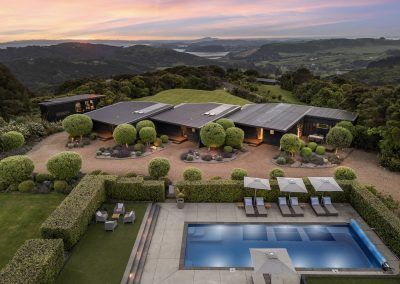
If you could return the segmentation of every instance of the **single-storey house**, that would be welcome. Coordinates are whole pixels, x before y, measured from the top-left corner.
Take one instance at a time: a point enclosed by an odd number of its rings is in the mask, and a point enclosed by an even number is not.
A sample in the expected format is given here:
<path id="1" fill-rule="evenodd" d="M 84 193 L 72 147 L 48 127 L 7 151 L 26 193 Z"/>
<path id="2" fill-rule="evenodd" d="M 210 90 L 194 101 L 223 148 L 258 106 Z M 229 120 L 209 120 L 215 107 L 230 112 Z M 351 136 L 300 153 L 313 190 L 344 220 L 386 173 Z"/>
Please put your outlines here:
<path id="1" fill-rule="evenodd" d="M 107 139 L 112 137 L 113 130 L 117 126 L 124 123 L 133 124 L 157 114 L 173 108 L 173 106 L 168 104 L 153 102 L 125 101 L 123 101 L 86 113 L 93 121 L 93 129 L 98 135 L 101 138 Z"/>
<path id="2" fill-rule="evenodd" d="M 200 138 L 199 133 L 201 128 L 206 124 L 227 116 L 241 109 L 240 106 L 228 104 L 214 103 L 182 103 L 169 110 L 153 116 L 150 118 L 155 124 L 160 134 L 164 134 L 168 135 L 172 141 L 182 142 L 183 141 L 188 140 L 196 142 L 200 142 Z"/>
<path id="3" fill-rule="evenodd" d="M 53 122 L 61 120 L 68 116 L 72 114 L 80 113 L 84 113 L 95 110 L 100 100 L 105 95 L 89 94 L 81 94 L 72 96 L 60 97 L 52 99 L 47 100 L 43 102 L 39 103 L 42 119 Z"/>
<path id="4" fill-rule="evenodd" d="M 325 136 L 331 127 L 340 121 L 346 120 L 354 123 L 358 115 L 344 110 L 291 104 L 279 103 L 266 103 L 264 104 L 251 104 L 243 106 L 240 110 L 227 117 L 239 127 L 243 129 L 245 133 L 245 142 L 257 145 L 261 143 L 265 143 L 275 145 L 279 145 L 281 137 L 286 133 L 292 133 L 298 135 L 299 137 L 311 135 Z"/>

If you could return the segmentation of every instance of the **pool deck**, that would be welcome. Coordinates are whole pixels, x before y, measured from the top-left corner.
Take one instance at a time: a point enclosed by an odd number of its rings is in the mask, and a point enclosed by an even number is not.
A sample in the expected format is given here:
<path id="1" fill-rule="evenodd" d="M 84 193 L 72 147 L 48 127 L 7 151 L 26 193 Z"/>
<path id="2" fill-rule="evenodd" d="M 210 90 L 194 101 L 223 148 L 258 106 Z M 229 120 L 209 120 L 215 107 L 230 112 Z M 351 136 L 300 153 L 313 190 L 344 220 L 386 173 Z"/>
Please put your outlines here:
<path id="1" fill-rule="evenodd" d="M 226 270 L 179 270 L 182 243 L 182 239 L 185 222 L 242 222 L 289 223 L 343 223 L 355 218 L 366 234 L 388 261 L 391 267 L 395 268 L 394 273 L 399 273 L 399 259 L 384 245 L 382 241 L 349 204 L 334 204 L 339 212 L 339 217 L 317 217 L 309 205 L 304 208 L 304 217 L 282 217 L 276 204 L 272 204 L 267 217 L 246 217 L 243 209 L 237 207 L 236 203 L 186 203 L 184 209 L 177 209 L 176 203 L 159 203 L 161 208 L 156 227 L 148 253 L 142 277 L 141 283 L 171 283 L 178 284 L 182 283 L 189 284 L 225 283 L 233 284 L 252 283 L 251 277 L 252 271 L 240 270 L 233 272 Z M 384 273 L 373 271 L 345 271 L 341 272 L 323 271 L 304 271 L 300 273 L 321 274 L 354 274 L 358 275 L 379 274 Z"/>

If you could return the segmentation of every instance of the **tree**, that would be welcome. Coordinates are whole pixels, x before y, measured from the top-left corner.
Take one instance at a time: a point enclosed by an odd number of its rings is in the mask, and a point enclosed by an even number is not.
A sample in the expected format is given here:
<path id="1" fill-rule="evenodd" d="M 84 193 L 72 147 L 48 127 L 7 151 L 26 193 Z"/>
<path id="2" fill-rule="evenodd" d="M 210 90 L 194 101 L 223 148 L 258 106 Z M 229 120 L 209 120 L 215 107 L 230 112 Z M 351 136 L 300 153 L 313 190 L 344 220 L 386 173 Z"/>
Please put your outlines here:
<path id="1" fill-rule="evenodd" d="M 215 122 L 219 124 L 226 130 L 231 127 L 235 127 L 235 125 L 233 121 L 229 119 L 225 118 L 220 118 L 222 119 L 219 119 Z"/>
<path id="2" fill-rule="evenodd" d="M 162 158 L 153 158 L 150 162 L 148 166 L 149 175 L 154 179 L 158 179 L 166 176 L 168 173 L 170 169 L 170 164 L 168 159 Z"/>
<path id="3" fill-rule="evenodd" d="M 341 149 L 350 147 L 353 137 L 349 130 L 345 128 L 338 126 L 334 126 L 336 127 L 331 128 L 328 133 L 326 139 L 327 139 L 327 143 L 332 146 L 336 149 L 335 153 L 337 154 L 338 149 Z"/>
<path id="4" fill-rule="evenodd" d="M 300 139 L 294 134 L 285 134 L 281 137 L 280 141 L 280 145 L 281 149 L 285 151 L 290 153 L 293 157 L 294 154 L 300 150 L 301 144 Z"/>
<path id="5" fill-rule="evenodd" d="M 235 148 L 239 148 L 239 150 L 242 146 L 244 137 L 244 132 L 242 129 L 235 127 L 231 127 L 226 130 L 226 134 L 225 143 L 226 145 L 231 146 Z"/>
<path id="6" fill-rule="evenodd" d="M 140 130 L 145 127 L 150 127 L 155 129 L 155 126 L 153 122 L 149 120 L 141 120 L 143 121 L 139 121 L 136 125 L 136 129 L 139 134 L 140 132 Z"/>
<path id="7" fill-rule="evenodd" d="M 135 127 L 129 124 L 120 124 L 114 129 L 113 136 L 114 139 L 118 145 L 126 145 L 128 148 L 128 144 L 132 144 L 136 140 L 137 134 Z"/>
<path id="8" fill-rule="evenodd" d="M 93 127 L 93 123 L 91 119 L 91 118 L 86 115 L 82 114 L 74 114 L 67 117 L 63 120 L 62 124 L 65 130 L 70 136 L 75 137 L 80 136 L 82 140 L 82 135 L 86 135 L 91 133 Z"/>
<path id="9" fill-rule="evenodd" d="M 81 155 L 75 152 L 71 152 L 62 152 L 53 156 L 47 161 L 46 166 L 47 170 L 57 179 L 62 180 L 68 180 L 76 177 L 81 169 L 82 163 L 82 159 Z"/>
<path id="10" fill-rule="evenodd" d="M 224 128 L 219 124 L 217 123 L 211 122 L 204 125 L 200 131 L 200 135 L 201 141 L 205 146 L 209 148 L 212 147 L 216 147 L 216 148 L 221 146 L 225 143 L 225 139 L 226 135 Z"/>
<path id="11" fill-rule="evenodd" d="M 340 127 L 347 128 L 345 129 L 349 130 L 353 137 L 353 140 L 356 136 L 357 131 L 355 126 L 349 121 L 340 121 L 340 122 L 335 125 L 335 126 Z"/>
<path id="12" fill-rule="evenodd" d="M 156 130 L 154 128 L 150 127 L 144 127 L 140 130 L 139 135 L 140 139 L 145 143 L 148 145 L 156 140 L 157 136 Z"/>

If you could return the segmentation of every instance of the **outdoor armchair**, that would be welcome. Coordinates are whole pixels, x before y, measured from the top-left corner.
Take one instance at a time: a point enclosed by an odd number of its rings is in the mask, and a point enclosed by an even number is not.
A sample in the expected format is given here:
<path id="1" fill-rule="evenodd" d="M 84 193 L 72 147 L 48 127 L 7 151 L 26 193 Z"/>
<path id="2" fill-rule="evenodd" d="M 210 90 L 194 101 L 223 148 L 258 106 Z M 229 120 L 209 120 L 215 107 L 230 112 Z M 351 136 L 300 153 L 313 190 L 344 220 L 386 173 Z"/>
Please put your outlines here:
<path id="1" fill-rule="evenodd" d="M 114 213 L 117 214 L 125 214 L 125 207 L 123 203 L 117 203 L 115 207 L 114 208 Z"/>
<path id="2" fill-rule="evenodd" d="M 106 221 L 105 224 L 105 231 L 114 231 L 118 224 L 117 221 L 113 220 L 114 221 Z"/>
<path id="3" fill-rule="evenodd" d="M 107 212 L 98 210 L 97 212 L 96 210 L 95 217 L 96 223 L 99 222 L 106 222 L 108 217 L 108 216 Z"/>
<path id="4" fill-rule="evenodd" d="M 135 219 L 136 218 L 135 213 L 134 211 L 129 211 L 131 212 L 127 212 L 124 216 L 123 221 L 123 223 L 134 223 Z"/>

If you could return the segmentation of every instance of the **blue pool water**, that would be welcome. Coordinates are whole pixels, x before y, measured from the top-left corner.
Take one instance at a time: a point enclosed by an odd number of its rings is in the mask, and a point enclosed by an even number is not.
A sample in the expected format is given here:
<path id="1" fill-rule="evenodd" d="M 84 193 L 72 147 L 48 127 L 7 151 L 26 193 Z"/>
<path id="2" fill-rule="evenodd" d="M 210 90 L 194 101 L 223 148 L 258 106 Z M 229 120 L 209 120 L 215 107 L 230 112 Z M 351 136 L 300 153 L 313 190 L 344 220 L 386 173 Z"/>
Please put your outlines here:
<path id="1" fill-rule="evenodd" d="M 187 229 L 186 249 L 184 263 L 186 267 L 252 267 L 249 248 L 286 248 L 296 268 L 313 268 L 317 269 L 338 268 L 365 269 L 381 267 L 376 258 L 372 255 L 349 225 L 294 225 L 250 224 L 188 224 Z"/>

